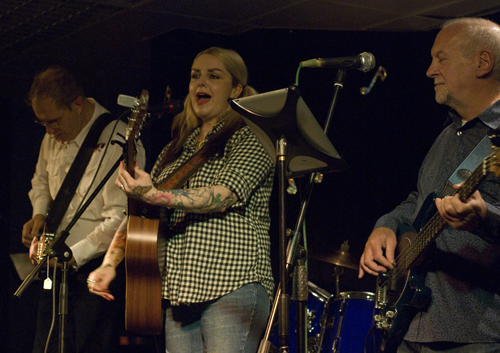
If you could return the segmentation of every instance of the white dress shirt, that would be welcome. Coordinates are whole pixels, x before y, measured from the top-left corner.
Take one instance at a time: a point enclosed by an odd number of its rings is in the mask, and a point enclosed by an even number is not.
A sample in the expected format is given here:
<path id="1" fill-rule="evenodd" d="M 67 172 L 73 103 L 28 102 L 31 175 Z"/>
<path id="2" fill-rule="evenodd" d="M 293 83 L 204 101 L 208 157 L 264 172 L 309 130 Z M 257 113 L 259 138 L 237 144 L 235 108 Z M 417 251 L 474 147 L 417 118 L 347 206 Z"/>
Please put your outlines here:
<path id="1" fill-rule="evenodd" d="M 117 169 L 89 206 L 70 230 L 66 243 L 72 251 L 77 268 L 106 252 L 117 229 L 124 217 L 124 212 L 127 202 L 127 197 L 114 183 L 117 177 Z M 29 195 L 33 208 L 33 215 L 40 214 L 46 215 L 49 210 L 50 204 L 55 198 L 90 128 L 97 117 L 108 111 L 93 99 L 88 97 L 95 105 L 94 113 L 91 120 L 82 130 L 74 140 L 65 142 L 58 141 L 48 134 L 45 135 L 41 145 L 39 156 Z M 116 144 L 110 144 L 105 152 L 109 137 L 113 133 L 112 140 L 124 141 L 117 133 L 125 136 L 126 124 L 121 121 L 116 126 L 116 121 L 112 121 L 103 131 L 100 136 L 94 152 L 58 229 L 57 234 L 69 225 L 85 197 L 85 201 L 96 188 L 113 165 L 123 154 L 122 148 Z M 137 159 L 141 168 L 145 166 L 145 152 L 140 142 L 137 147 Z"/>

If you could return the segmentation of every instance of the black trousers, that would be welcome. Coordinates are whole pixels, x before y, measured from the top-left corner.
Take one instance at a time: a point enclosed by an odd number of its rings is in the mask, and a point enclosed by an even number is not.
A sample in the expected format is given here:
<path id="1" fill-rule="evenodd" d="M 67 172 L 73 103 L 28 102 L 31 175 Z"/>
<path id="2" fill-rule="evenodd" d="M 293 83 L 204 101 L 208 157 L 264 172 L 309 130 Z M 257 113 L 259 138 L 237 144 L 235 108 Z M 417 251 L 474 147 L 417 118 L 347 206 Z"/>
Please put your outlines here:
<path id="1" fill-rule="evenodd" d="M 78 272 L 71 270 L 68 275 L 68 313 L 65 328 L 65 353 L 117 352 L 119 344 L 119 336 L 124 330 L 124 307 L 125 285 L 125 273 L 123 262 L 117 269 L 117 277 L 111 284 L 110 289 L 116 299 L 112 301 L 108 301 L 101 297 L 89 292 L 86 281 L 89 274 L 102 263 L 103 257 L 99 257 L 82 266 Z M 33 353 L 43 353 L 44 351 L 53 316 L 53 291 L 42 290 L 39 303 Z M 59 352 L 59 290 L 61 278 L 61 271 L 58 271 L 56 281 L 52 287 L 56 290 L 55 307 L 55 325 L 50 340 L 48 352 L 55 353 Z M 53 268 L 50 272 L 52 280 Z"/>

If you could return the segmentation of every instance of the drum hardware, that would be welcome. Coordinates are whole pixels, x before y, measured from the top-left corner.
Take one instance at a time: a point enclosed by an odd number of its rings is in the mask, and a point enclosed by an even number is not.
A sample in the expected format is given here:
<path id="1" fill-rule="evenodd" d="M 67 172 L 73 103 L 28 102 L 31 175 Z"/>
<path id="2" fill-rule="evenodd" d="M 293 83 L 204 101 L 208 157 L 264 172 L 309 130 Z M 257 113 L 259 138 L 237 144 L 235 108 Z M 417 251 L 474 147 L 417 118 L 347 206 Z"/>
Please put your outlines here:
<path id="1" fill-rule="evenodd" d="M 340 296 L 340 277 L 344 272 L 344 268 L 340 266 L 335 266 L 334 268 L 335 286 L 335 298 L 339 298 Z"/>
<path id="2" fill-rule="evenodd" d="M 308 281 L 309 290 L 307 304 L 307 353 L 375 353 L 382 352 L 382 339 L 377 330 L 374 330 L 373 317 L 376 311 L 373 292 L 342 292 L 336 297 L 313 283 Z M 292 301 L 289 310 L 291 322 L 290 343 L 295 342 L 297 332 L 295 331 L 297 304 Z M 271 345 L 270 352 L 279 352 L 279 340 L 277 322 L 273 327 L 270 338 Z M 295 345 L 291 343 L 289 353 L 295 353 L 299 351 Z"/>
<path id="3" fill-rule="evenodd" d="M 320 353 L 322 328 L 325 326 L 324 321 L 328 319 L 328 309 L 333 297 L 329 292 L 308 281 L 308 291 L 306 320 L 307 332 L 307 353 Z M 291 301 L 289 309 L 290 325 L 290 341 L 291 343 L 289 353 L 298 353 L 297 346 L 294 344 L 296 340 L 297 330 L 295 329 L 297 320 L 297 302 Z M 270 341 L 274 347 L 272 349 L 279 346 L 278 326 L 276 322 L 270 336 Z M 271 352 L 278 352 L 278 350 L 271 350 Z"/>
<path id="4" fill-rule="evenodd" d="M 336 249 L 327 253 L 325 252 L 313 251 L 309 250 L 309 257 L 338 266 L 353 269 L 358 269 L 359 265 L 359 258 L 354 257 L 349 251 L 348 241 L 346 239 L 341 245 L 340 250 Z"/>
<path id="5" fill-rule="evenodd" d="M 375 313 L 374 293 L 368 292 L 341 292 L 338 298 L 334 298 L 328 311 L 328 318 L 325 325 L 322 329 L 323 338 L 321 348 L 321 353 L 377 353 L 382 342 L 382 338 L 374 328 L 373 317 Z"/>

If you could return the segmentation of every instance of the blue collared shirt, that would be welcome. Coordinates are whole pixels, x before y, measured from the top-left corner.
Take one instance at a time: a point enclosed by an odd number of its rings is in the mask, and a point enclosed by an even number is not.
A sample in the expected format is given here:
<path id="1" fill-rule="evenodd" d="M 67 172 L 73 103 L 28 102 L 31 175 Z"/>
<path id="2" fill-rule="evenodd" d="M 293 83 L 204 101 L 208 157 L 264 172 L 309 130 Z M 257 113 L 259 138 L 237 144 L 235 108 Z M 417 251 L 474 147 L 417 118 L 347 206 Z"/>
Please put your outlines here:
<path id="1" fill-rule="evenodd" d="M 418 314 L 412 322 L 405 339 L 414 342 L 431 342 L 442 341 L 466 343 L 481 342 L 500 342 L 500 241 L 500 179 L 491 173 L 480 185 L 479 189 L 483 198 L 487 204 L 487 217 L 478 230 L 473 232 L 459 231 L 448 226 L 438 237 L 426 256 L 428 261 L 425 285 L 431 289 L 431 302 L 428 308 Z M 500 101 L 497 101 L 477 117 L 463 124 L 461 117 L 453 109 L 449 113 L 446 126 L 434 143 L 424 160 L 420 169 L 416 191 L 412 192 L 404 202 L 378 220 L 375 227 L 386 226 L 396 231 L 402 223 L 412 224 L 419 212 L 427 196 L 432 193 L 439 193 L 446 183 L 449 177 L 486 134 L 490 134 L 500 126 Z"/>

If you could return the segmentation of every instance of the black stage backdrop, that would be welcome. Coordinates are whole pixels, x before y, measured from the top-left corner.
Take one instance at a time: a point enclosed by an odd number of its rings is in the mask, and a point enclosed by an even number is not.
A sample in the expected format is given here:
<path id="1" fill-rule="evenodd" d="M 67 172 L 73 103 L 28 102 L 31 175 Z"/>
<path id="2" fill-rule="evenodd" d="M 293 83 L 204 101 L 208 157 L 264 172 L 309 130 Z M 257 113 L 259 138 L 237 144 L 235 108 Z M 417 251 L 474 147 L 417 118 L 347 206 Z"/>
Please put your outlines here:
<path id="1" fill-rule="evenodd" d="M 217 46 L 234 49 L 241 54 L 249 70 L 249 84 L 262 93 L 287 87 L 295 82 L 297 69 L 301 61 L 319 57 L 324 58 L 355 55 L 367 51 L 376 57 L 376 68 L 367 73 L 356 70 L 348 70 L 344 87 L 340 92 L 328 135 L 333 144 L 349 165 L 345 171 L 325 174 L 322 184 L 315 184 L 307 211 L 305 232 L 309 249 L 319 251 L 338 250 L 343 242 L 347 241 L 352 255 L 358 259 L 377 218 L 397 205 L 414 189 L 419 166 L 432 142 L 442 128 L 447 109 L 434 102 L 433 80 L 426 77 L 425 73 L 431 61 L 430 50 L 436 33 L 383 33 L 270 30 L 254 31 L 233 37 L 210 35 L 179 30 L 154 40 L 152 46 L 151 100 L 158 102 L 162 100 L 166 85 L 171 86 L 173 99 L 183 99 L 187 93 L 191 63 L 197 53 L 211 46 Z M 299 79 L 299 88 L 305 101 L 319 122 L 323 127 L 332 102 L 337 69 L 302 68 Z M 311 259 L 309 266 L 310 280 L 329 291 L 334 291 L 333 265 Z M 295 195 L 287 195 L 287 228 L 295 229 L 308 178 L 296 179 L 300 191 Z M 347 269 L 341 279 L 341 291 L 374 291 L 374 279 L 356 280 L 357 270 Z M 272 215 L 273 263 L 276 273 L 278 262 L 278 189 L 276 185 L 273 192 Z M 153 145 L 149 147 L 158 153 L 168 139 L 167 134 L 170 118 L 155 122 L 160 128 L 151 129 Z M 368 95 L 360 94 L 360 88 L 368 86 L 380 65 L 388 74 L 383 82 L 379 78 Z"/>
<path id="2" fill-rule="evenodd" d="M 115 84 L 96 82 L 83 69 L 75 70 L 69 57 L 64 64 L 81 79 L 89 96 L 94 97 L 114 113 L 120 114 L 126 110 L 116 105 L 117 92 L 138 97 L 142 88 L 148 89 L 151 94 L 150 104 L 162 103 L 166 85 L 171 87 L 173 99 L 183 99 L 187 93 L 191 64 L 197 53 L 213 45 L 233 49 L 242 55 L 249 70 L 249 84 L 261 92 L 284 88 L 295 82 L 296 71 L 301 61 L 320 57 L 325 58 L 356 55 L 362 52 L 371 52 L 376 58 L 376 69 L 366 73 L 356 70 L 348 70 L 344 87 L 340 92 L 328 136 L 349 167 L 341 172 L 325 174 L 323 183 L 315 185 L 306 215 L 306 234 L 310 250 L 338 250 L 343 242 L 348 241 L 352 255 L 358 259 L 377 218 L 394 208 L 415 188 L 417 173 L 425 154 L 443 126 L 447 109 L 434 101 L 433 81 L 424 75 L 431 60 L 430 53 L 436 31 L 421 33 L 347 32 L 330 32 L 299 30 L 257 30 L 233 36 L 224 36 L 181 30 L 177 30 L 151 40 L 149 69 L 139 74 L 125 72 Z M 29 352 L 33 327 L 25 323 L 34 320 L 34 308 L 26 304 L 35 300 L 31 295 L 17 300 L 12 295 L 19 283 L 10 264 L 9 254 L 27 251 L 20 242 L 22 224 L 32 216 L 28 195 L 43 131 L 32 124 L 33 114 L 23 101 L 31 82 L 12 82 L 14 96 L 3 97 L 7 107 L 2 111 L 3 190 L 0 212 L 3 228 L 1 262 L 5 271 L 2 279 L 1 302 L 2 325 L 8 322 L 0 337 L 7 348 L 16 346 L 15 352 Z M 324 124 L 332 99 L 336 70 L 303 68 L 300 74 L 299 87 L 305 101 L 320 124 Z M 165 116 L 144 130 L 143 138 L 148 154 L 148 172 L 161 149 L 170 139 L 170 118 Z M 311 259 L 309 266 L 310 280 L 324 289 L 334 292 L 334 265 Z M 346 269 L 341 278 L 341 291 L 374 291 L 374 278 L 359 280 L 355 269 Z M 307 178 L 296 179 L 300 191 L 295 195 L 287 195 L 287 228 L 295 228 Z M 277 274 L 278 254 L 278 189 L 274 187 L 271 211 L 272 221 L 273 264 Z M 383 66 L 388 74 L 384 81 L 378 80 L 369 95 L 360 95 L 360 87 L 368 86 L 379 66 Z M 35 73 L 47 67 L 46 63 L 35 68 L 27 68 Z"/>

